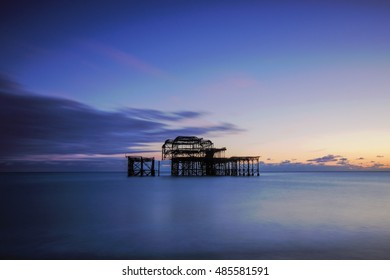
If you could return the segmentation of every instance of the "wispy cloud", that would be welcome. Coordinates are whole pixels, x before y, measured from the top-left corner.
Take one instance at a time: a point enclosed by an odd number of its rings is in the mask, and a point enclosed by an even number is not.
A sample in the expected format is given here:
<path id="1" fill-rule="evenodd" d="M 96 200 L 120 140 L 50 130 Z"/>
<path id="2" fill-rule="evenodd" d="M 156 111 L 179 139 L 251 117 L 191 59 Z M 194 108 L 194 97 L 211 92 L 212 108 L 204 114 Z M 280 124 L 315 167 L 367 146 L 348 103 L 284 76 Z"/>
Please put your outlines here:
<path id="1" fill-rule="evenodd" d="M 337 163 L 338 165 L 349 166 L 350 164 L 348 158 L 342 157 L 338 159 Z"/>
<path id="2" fill-rule="evenodd" d="M 148 62 L 134 54 L 127 51 L 121 50 L 117 48 L 100 43 L 91 41 L 81 43 L 85 46 L 85 47 L 94 51 L 114 61 L 119 64 L 127 66 L 134 70 L 142 73 L 147 75 L 159 78 L 168 78 L 171 76 L 167 72 L 152 64 Z"/>
<path id="3" fill-rule="evenodd" d="M 323 157 L 314 159 L 306 162 L 294 162 L 290 160 L 284 160 L 277 163 L 272 163 L 260 162 L 262 171 L 267 171 L 298 172 L 302 171 L 309 172 L 338 171 L 365 171 L 363 170 L 372 171 L 390 171 L 389 166 L 371 161 L 371 165 L 363 166 L 361 165 L 351 164 L 348 158 L 339 156 L 328 155 Z M 334 164 L 326 165 L 324 162 L 330 162 Z"/>
<path id="4" fill-rule="evenodd" d="M 134 117 L 141 119 L 148 120 L 156 120 L 177 121 L 185 119 L 191 119 L 200 117 L 204 115 L 206 113 L 202 112 L 188 111 L 164 112 L 159 110 L 148 109 L 130 108 L 124 108 L 119 111 L 129 116 Z"/>
<path id="5" fill-rule="evenodd" d="M 339 155 L 332 155 L 330 154 L 319 158 L 310 159 L 306 161 L 309 162 L 313 162 L 318 164 L 321 163 L 326 163 L 339 161 L 337 160 L 342 157 Z"/>
<path id="6" fill-rule="evenodd" d="M 159 143 L 178 135 L 196 135 L 203 136 L 209 133 L 235 133 L 241 130 L 231 123 L 213 123 L 208 126 L 185 126 L 181 124 L 187 120 L 202 117 L 205 113 L 193 111 L 181 111 L 167 112 L 156 110 L 132 108 L 124 108 L 114 111 L 103 111 L 76 101 L 62 98 L 43 96 L 27 93 L 9 86 L 12 82 L 2 79 L 0 85 L 0 130 L 3 134 L 0 138 L 0 160 L 7 161 L 19 159 L 30 159 L 34 161 L 45 160 L 65 160 L 86 158 L 90 160 L 94 158 L 104 158 L 106 154 L 113 157 L 128 152 L 159 152 Z"/>

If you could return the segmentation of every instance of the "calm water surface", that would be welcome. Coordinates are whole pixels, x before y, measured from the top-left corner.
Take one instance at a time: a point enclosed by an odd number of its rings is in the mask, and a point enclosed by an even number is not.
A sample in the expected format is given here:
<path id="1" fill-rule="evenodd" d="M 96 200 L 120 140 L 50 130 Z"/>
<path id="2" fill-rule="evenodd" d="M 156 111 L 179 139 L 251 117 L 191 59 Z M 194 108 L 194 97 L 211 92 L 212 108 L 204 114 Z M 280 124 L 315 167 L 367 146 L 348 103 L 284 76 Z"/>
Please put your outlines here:
<path id="1" fill-rule="evenodd" d="M 0 174 L 0 258 L 5 259 L 390 259 L 390 173 L 347 172 L 343 173 L 264 173 L 259 177 L 232 177 L 174 178 L 169 176 L 142 178 L 128 178 L 122 173 L 24 173 Z"/>

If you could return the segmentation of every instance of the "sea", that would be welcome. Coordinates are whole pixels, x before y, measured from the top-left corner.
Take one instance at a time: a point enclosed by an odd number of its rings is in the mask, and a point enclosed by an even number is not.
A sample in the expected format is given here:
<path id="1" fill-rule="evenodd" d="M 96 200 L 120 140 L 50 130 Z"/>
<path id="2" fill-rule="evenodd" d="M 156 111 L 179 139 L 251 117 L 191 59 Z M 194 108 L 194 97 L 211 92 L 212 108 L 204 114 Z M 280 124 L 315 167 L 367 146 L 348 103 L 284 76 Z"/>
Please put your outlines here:
<path id="1" fill-rule="evenodd" d="M 75 259 L 108 260 L 138 259 L 143 260 L 254 259 L 306 260 L 375 259 L 390 260 L 390 172 L 327 172 L 263 173 L 259 176 L 247 177 L 128 177 L 124 172 L 102 172 L 98 173 L 0 173 L 0 258 L 12 260 L 18 259 L 61 260 Z"/>

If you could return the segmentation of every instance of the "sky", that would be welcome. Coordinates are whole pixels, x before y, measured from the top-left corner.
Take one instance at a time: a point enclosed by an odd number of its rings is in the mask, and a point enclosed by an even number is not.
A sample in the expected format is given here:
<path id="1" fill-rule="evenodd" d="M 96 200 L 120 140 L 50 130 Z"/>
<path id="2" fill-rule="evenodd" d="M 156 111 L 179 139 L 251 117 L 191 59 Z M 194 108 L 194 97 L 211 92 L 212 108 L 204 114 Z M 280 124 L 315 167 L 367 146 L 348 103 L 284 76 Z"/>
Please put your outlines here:
<path id="1" fill-rule="evenodd" d="M 390 3 L 386 1 L 227 1 L 16 1 L 3 1 L 0 16 L 0 171 L 34 171 L 125 170 L 125 153 L 161 157 L 161 146 L 166 139 L 182 135 L 198 136 L 212 140 L 216 147 L 227 147 L 226 156 L 261 156 L 263 170 L 299 171 L 338 170 L 390 170 Z"/>

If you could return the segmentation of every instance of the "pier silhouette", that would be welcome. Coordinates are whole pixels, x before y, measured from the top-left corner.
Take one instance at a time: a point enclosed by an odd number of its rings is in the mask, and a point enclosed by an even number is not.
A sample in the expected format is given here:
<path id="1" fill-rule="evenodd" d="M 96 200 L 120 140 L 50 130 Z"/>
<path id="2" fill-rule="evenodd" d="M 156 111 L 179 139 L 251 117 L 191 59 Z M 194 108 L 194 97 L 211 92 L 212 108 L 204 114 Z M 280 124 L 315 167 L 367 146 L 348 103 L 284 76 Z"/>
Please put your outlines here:
<path id="1" fill-rule="evenodd" d="M 200 138 L 193 136 L 179 136 L 174 139 L 167 139 L 162 147 L 162 160 L 171 159 L 171 176 L 260 176 L 259 165 L 259 156 L 243 156 L 225 157 L 226 147 L 215 148 L 213 142 L 207 139 Z M 155 159 L 138 156 L 126 156 L 128 159 L 128 176 L 155 176 Z M 158 174 L 160 173 L 159 162 L 158 163 Z"/>

